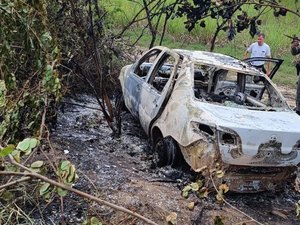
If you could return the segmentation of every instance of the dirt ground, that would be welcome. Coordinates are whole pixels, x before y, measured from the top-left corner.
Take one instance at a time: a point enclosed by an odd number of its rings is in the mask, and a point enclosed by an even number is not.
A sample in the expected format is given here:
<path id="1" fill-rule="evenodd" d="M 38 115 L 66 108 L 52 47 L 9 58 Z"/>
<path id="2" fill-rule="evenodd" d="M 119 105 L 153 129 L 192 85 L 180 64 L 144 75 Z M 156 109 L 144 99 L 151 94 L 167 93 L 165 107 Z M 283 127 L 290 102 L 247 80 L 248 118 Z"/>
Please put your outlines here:
<path id="1" fill-rule="evenodd" d="M 226 199 L 230 205 L 224 203 L 220 204 L 215 200 L 216 193 L 212 191 L 207 198 L 201 199 L 192 194 L 187 199 L 181 196 L 181 189 L 194 178 L 189 174 L 170 168 L 154 168 L 147 139 L 140 126 L 127 111 L 122 112 L 122 134 L 120 138 L 112 137 L 111 132 L 99 111 L 88 108 L 70 104 L 65 104 L 58 117 L 57 128 L 51 138 L 54 147 L 60 151 L 75 164 L 80 178 L 73 187 L 95 195 L 103 199 L 135 211 L 161 225 L 167 224 L 166 217 L 172 212 L 177 213 L 177 225 L 208 225 L 212 224 L 243 225 L 265 224 L 270 225 L 289 225 L 300 224 L 300 220 L 296 218 L 295 204 L 300 198 L 300 194 L 294 190 L 293 184 L 288 184 L 282 192 L 275 193 L 243 194 L 226 194 Z M 128 225 L 135 224 L 146 224 L 142 221 L 107 207 L 90 202 L 86 202 L 72 194 L 65 200 L 65 214 L 64 219 L 67 224 L 80 224 L 88 216 L 97 216 L 106 224 Z M 65 99 L 65 101 L 97 108 L 96 100 L 87 96 L 80 96 L 80 99 Z M 292 106 L 294 106 L 294 100 L 295 90 L 281 86 L 282 91 Z M 56 208 L 48 208 L 50 215 L 47 221 L 51 224 L 62 219 L 58 214 Z M 195 206 L 192 211 L 187 207 L 190 202 L 194 202 Z"/>

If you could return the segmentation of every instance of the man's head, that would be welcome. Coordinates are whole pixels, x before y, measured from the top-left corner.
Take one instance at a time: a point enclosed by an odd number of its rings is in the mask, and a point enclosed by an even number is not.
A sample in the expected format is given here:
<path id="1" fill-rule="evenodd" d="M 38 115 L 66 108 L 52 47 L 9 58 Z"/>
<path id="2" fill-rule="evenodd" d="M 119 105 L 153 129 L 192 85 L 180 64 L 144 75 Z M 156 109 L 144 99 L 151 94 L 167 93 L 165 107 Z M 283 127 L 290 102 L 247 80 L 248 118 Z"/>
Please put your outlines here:
<path id="1" fill-rule="evenodd" d="M 257 40 L 259 46 L 260 44 L 260 46 L 264 44 L 265 35 L 263 33 L 259 33 L 258 35 L 258 39 Z"/>

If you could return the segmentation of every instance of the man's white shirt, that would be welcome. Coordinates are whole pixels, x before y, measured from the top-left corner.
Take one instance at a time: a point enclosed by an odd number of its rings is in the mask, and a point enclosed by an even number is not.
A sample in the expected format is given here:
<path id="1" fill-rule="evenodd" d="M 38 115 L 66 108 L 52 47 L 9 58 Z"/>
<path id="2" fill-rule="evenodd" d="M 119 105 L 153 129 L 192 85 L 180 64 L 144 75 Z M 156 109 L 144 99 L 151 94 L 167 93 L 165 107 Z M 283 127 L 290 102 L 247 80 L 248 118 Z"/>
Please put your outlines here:
<path id="1" fill-rule="evenodd" d="M 250 54 L 251 52 L 250 58 L 257 57 L 269 57 L 271 56 L 270 47 L 265 43 L 263 43 L 260 47 L 256 41 L 255 43 L 251 44 L 247 50 Z M 257 61 L 250 63 L 255 66 L 260 66 L 264 64 L 264 61 Z"/>

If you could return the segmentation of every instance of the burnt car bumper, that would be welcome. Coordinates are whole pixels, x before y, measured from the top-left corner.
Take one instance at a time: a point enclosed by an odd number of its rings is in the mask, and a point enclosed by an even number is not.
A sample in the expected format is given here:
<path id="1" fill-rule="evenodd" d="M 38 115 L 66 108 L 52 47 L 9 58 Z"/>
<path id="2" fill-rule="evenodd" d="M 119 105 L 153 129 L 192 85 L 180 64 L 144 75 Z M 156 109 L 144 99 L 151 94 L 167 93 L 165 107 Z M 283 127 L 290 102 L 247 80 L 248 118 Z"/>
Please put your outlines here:
<path id="1" fill-rule="evenodd" d="M 217 183 L 224 182 L 229 186 L 229 190 L 234 192 L 243 193 L 254 193 L 264 191 L 275 191 L 283 189 L 285 185 L 289 182 L 293 182 L 295 178 L 296 174 L 296 167 L 257 167 L 235 166 L 229 166 L 226 171 L 225 175 L 222 179 L 218 179 Z"/>

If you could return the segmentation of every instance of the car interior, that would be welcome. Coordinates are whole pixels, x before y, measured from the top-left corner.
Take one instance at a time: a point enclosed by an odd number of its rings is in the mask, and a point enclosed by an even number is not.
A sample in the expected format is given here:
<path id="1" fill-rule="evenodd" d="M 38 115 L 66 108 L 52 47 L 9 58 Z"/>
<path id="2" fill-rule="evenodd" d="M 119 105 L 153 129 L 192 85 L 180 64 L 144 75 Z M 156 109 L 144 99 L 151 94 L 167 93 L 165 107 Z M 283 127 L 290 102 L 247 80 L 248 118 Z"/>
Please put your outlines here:
<path id="1" fill-rule="evenodd" d="M 194 91 L 195 97 L 204 101 L 236 107 L 246 107 L 250 109 L 253 108 L 255 109 L 260 108 L 271 110 L 272 107 L 281 107 L 282 100 L 280 98 L 272 85 L 262 76 L 255 76 L 222 69 L 214 68 L 201 65 L 195 65 L 194 72 Z"/>

